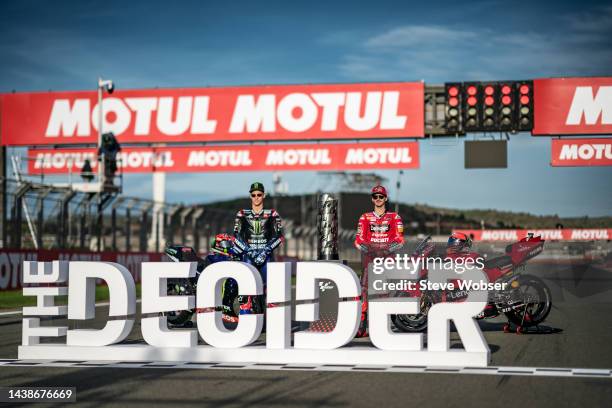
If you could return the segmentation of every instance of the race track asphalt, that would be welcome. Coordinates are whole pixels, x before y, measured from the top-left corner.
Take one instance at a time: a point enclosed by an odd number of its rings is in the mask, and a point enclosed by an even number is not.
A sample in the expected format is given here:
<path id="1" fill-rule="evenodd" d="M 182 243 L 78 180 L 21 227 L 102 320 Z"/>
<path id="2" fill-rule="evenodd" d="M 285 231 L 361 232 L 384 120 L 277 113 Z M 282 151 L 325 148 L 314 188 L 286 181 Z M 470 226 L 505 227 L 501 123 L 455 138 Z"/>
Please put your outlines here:
<path id="1" fill-rule="evenodd" d="M 612 378 L 574 377 L 570 378 L 538 376 L 429 373 L 354 372 L 273 370 L 144 368 L 86 367 L 81 368 L 2 365 L 0 369 L 0 386 L 73 386 L 77 388 L 77 406 L 101 406 L 263 406 L 434 406 L 455 407 L 511 405 L 525 407 L 537 406 L 550 407 L 569 406 L 612 407 Z M 612 369 L 612 271 L 603 265 L 539 264 L 528 268 L 529 272 L 544 279 L 552 290 L 554 306 L 545 324 L 547 334 L 523 334 L 505 333 L 501 330 L 504 320 L 500 318 L 480 323 L 492 353 L 492 366 Z M 0 359 L 17 359 L 17 346 L 21 343 L 21 317 L 17 315 L 0 316 Z M 107 313 L 105 306 L 97 309 L 97 325 L 102 325 Z M 140 341 L 140 329 L 137 323 L 130 337 L 130 341 Z M 453 344 L 460 343 L 454 332 L 451 337 Z M 368 342 L 366 338 L 355 342 Z"/>

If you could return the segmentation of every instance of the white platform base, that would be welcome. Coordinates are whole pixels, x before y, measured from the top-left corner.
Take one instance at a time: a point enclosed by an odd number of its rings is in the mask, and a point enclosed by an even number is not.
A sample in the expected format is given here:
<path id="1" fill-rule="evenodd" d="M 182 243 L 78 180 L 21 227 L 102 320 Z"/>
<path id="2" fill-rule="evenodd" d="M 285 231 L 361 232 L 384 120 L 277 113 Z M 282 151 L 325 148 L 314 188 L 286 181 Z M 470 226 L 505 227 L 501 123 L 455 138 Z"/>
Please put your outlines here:
<path id="1" fill-rule="evenodd" d="M 103 361 L 111 360 L 128 362 L 135 361 L 187 362 L 202 363 L 210 362 L 223 363 L 311 364 L 334 365 L 356 364 L 363 365 L 375 365 L 447 367 L 487 367 L 490 357 L 488 352 L 468 352 L 456 349 L 446 352 L 436 352 L 386 351 L 371 347 L 345 347 L 333 350 L 267 349 L 263 346 L 253 346 L 236 349 L 224 349 L 207 346 L 199 346 L 192 348 L 160 348 L 147 345 L 116 345 L 101 347 L 71 346 L 56 344 L 44 344 L 46 345 L 18 346 L 18 358 L 22 360 Z"/>

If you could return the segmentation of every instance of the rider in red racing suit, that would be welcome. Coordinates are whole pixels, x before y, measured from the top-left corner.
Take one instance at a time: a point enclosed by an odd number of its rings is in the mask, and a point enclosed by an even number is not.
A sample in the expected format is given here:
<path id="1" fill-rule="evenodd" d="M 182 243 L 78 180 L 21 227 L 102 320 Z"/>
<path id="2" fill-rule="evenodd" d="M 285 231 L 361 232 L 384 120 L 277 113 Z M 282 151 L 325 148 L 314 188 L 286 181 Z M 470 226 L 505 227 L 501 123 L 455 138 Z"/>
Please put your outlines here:
<path id="1" fill-rule="evenodd" d="M 387 257 L 392 253 L 397 251 L 404 245 L 403 230 L 403 225 L 400 215 L 394 212 L 386 212 L 387 192 L 383 186 L 377 185 L 372 190 L 372 199 L 374 206 L 374 211 L 362 214 L 359 220 L 355 242 L 356 249 L 362 251 L 363 271 L 361 279 L 362 291 L 362 310 L 361 323 L 356 337 L 363 337 L 367 335 L 367 312 L 368 304 L 367 300 L 368 284 L 368 267 L 375 257 Z"/>

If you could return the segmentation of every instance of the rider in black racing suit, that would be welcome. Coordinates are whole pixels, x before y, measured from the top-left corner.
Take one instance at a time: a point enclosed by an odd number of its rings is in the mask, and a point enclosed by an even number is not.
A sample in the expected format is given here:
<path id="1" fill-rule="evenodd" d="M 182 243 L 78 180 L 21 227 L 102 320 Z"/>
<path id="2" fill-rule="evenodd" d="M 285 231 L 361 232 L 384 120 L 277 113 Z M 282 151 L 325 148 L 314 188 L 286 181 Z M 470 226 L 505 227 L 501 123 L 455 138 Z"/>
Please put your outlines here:
<path id="1" fill-rule="evenodd" d="M 265 197 L 265 191 L 262 183 L 257 182 L 252 184 L 250 189 L 252 208 L 239 210 L 236 215 L 234 230 L 234 237 L 246 245 L 244 261 L 253 264 L 261 274 L 265 291 L 267 279 L 267 270 L 266 266 L 268 261 L 273 261 L 273 251 L 283 242 L 282 220 L 275 209 L 263 209 L 263 201 Z M 249 296 L 247 300 L 241 298 L 241 314 L 260 313 L 264 311 L 258 308 L 265 307 L 265 304 L 253 304 L 253 299 Z"/>

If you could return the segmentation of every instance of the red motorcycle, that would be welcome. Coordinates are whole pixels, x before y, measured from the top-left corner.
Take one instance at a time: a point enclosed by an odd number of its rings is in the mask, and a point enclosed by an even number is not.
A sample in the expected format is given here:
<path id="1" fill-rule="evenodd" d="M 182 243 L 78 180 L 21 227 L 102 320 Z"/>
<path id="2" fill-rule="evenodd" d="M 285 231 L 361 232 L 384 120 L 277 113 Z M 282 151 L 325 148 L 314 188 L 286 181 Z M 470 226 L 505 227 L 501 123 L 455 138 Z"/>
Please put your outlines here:
<path id="1" fill-rule="evenodd" d="M 540 278 L 524 273 L 526 262 L 541 253 L 545 242 L 541 237 L 530 235 L 525 238 L 506 247 L 505 255 L 484 261 L 484 270 L 490 282 L 506 283 L 504 290 L 494 291 L 489 291 L 489 302 L 484 311 L 475 317 L 476 319 L 493 318 L 504 312 L 509 322 L 504 325 L 504 331 L 509 332 L 513 323 L 518 334 L 524 332 L 525 328 L 539 325 L 546 319 L 552 307 L 551 294 L 550 290 Z M 415 315 L 392 315 L 392 322 L 400 330 L 406 332 L 417 332 L 425 330 L 427 326 L 427 315 L 430 308 L 433 304 L 441 302 L 454 302 L 466 300 L 468 292 L 457 287 L 453 290 L 420 290 L 421 285 L 417 284 L 415 290 L 401 291 L 394 296 L 407 297 L 416 297 L 420 299 L 420 313 Z M 413 254 L 413 258 L 421 258 L 425 260 L 433 254 L 435 246 L 428 235 L 416 248 Z M 456 259 L 460 257 L 477 259 L 480 255 L 474 252 L 465 252 L 452 255 L 444 259 Z M 419 282 L 427 279 L 427 269 L 423 267 L 419 273 Z"/>

